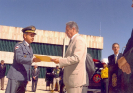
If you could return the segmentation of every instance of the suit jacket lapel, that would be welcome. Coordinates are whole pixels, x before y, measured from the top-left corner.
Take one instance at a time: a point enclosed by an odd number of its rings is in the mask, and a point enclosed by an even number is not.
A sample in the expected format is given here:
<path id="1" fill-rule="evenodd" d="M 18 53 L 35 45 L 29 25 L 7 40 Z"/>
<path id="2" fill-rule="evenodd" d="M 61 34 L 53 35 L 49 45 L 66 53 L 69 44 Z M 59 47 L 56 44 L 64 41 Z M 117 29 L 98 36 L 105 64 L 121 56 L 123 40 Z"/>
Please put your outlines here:
<path id="1" fill-rule="evenodd" d="M 120 58 L 120 54 L 119 52 L 117 60 Z"/>
<path id="2" fill-rule="evenodd" d="M 72 40 L 70 44 L 69 44 L 66 52 L 65 55 L 67 55 L 68 51 L 72 44 L 76 39 L 79 35 L 78 33 Z"/>
<path id="3" fill-rule="evenodd" d="M 35 73 L 35 77 L 36 76 L 39 70 L 38 67 Z"/>
<path id="4" fill-rule="evenodd" d="M 115 58 L 113 53 L 111 60 L 112 60 L 112 65 L 115 64 Z"/>
<path id="5" fill-rule="evenodd" d="M 120 52 L 118 55 L 117 62 L 118 60 L 118 58 L 119 60 L 122 54 Z"/>
<path id="6" fill-rule="evenodd" d="M 34 68 L 34 77 L 36 75 L 37 71 L 36 72 Z"/>

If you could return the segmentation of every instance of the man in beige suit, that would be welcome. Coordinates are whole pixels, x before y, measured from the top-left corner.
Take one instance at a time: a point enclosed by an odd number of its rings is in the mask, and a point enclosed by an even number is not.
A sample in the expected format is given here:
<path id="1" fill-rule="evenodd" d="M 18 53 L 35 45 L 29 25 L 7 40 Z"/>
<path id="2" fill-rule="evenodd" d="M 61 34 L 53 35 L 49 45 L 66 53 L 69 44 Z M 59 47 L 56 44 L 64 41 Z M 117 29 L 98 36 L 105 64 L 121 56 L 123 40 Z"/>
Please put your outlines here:
<path id="1" fill-rule="evenodd" d="M 67 90 L 67 93 L 82 93 L 82 87 L 85 83 L 86 85 L 86 74 L 85 61 L 87 52 L 87 48 L 85 40 L 78 34 L 78 26 L 76 22 L 71 21 L 66 24 L 66 32 L 65 32 L 70 39 L 70 42 L 68 47 L 64 58 L 57 59 L 53 59 L 51 60 L 55 62 L 55 63 L 60 65 L 60 67 L 63 67 L 64 65 L 64 73 L 63 80 Z"/>

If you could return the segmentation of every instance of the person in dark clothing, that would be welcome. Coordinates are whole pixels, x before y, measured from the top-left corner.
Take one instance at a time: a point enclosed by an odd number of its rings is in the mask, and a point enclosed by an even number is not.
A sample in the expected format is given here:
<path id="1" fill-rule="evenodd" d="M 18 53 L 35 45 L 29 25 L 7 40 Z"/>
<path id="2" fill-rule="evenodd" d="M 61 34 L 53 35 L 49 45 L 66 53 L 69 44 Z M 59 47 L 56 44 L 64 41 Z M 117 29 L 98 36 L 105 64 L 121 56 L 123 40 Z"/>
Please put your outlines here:
<path id="1" fill-rule="evenodd" d="M 123 53 L 123 55 L 118 61 L 118 65 L 122 72 L 122 77 L 121 75 L 122 81 L 121 86 L 122 92 L 120 93 L 133 93 L 133 28 L 132 30 L 131 37 L 129 39 L 126 45 L 126 47 Z"/>
<path id="2" fill-rule="evenodd" d="M 35 65 L 33 70 L 32 71 L 32 91 L 35 92 L 36 92 L 37 85 L 38 79 L 39 73 L 40 75 L 40 71 L 37 67 L 39 66 Z"/>
<path id="3" fill-rule="evenodd" d="M 63 79 L 64 67 L 62 67 L 60 73 L 60 93 L 63 93 L 63 89 L 65 85 L 64 86 Z"/>
<path id="4" fill-rule="evenodd" d="M 1 90 L 4 90 L 4 81 L 6 69 L 6 67 L 4 63 L 4 60 L 1 60 L 0 67 L 0 80 L 1 86 Z"/>
<path id="5" fill-rule="evenodd" d="M 118 43 L 114 43 L 112 46 L 112 51 L 113 49 L 114 54 L 110 55 L 108 58 L 109 63 L 108 64 L 108 71 L 109 79 L 108 77 L 109 81 L 109 93 L 121 93 L 121 87 L 120 89 L 121 85 L 121 75 L 122 71 L 118 68 L 118 60 L 122 57 L 122 53 L 119 53 L 119 51 L 120 47 Z"/>

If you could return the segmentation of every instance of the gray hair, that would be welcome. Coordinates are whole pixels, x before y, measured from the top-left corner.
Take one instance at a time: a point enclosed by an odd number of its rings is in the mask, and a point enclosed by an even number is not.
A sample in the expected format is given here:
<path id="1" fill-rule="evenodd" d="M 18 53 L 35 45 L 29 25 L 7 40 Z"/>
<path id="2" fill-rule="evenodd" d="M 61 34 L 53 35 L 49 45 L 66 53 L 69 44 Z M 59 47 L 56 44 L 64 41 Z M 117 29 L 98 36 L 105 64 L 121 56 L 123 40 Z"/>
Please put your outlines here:
<path id="1" fill-rule="evenodd" d="M 77 23 L 73 21 L 69 21 L 71 22 L 66 23 L 66 26 L 68 26 L 72 29 L 74 27 L 78 33 L 79 31 L 79 29 Z"/>

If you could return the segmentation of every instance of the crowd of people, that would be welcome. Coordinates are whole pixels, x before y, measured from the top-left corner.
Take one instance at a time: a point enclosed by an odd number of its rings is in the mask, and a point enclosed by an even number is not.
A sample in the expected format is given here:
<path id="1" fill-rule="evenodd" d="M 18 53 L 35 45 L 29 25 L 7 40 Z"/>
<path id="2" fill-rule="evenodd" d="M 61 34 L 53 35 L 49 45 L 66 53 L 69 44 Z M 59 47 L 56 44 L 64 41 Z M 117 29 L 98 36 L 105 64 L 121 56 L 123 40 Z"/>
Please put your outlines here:
<path id="1" fill-rule="evenodd" d="M 87 89 L 88 85 L 86 85 L 89 79 L 90 73 L 88 74 L 86 70 L 86 65 L 85 60 L 86 62 L 87 48 L 86 42 L 79 34 L 79 29 L 77 23 L 73 21 L 69 21 L 71 22 L 66 23 L 66 32 L 65 30 L 66 35 L 70 38 L 70 41 L 64 57 L 65 58 L 59 58 L 51 59 L 54 63 L 59 65 L 62 69 L 62 73 L 58 66 L 52 72 L 54 76 L 53 81 L 53 92 L 55 89 L 55 84 L 57 81 L 58 91 L 62 91 L 62 87 L 66 86 L 66 89 L 67 93 L 87 93 Z M 36 30 L 35 26 L 29 26 L 22 29 L 23 35 L 23 41 L 16 44 L 14 48 L 14 54 L 13 63 L 9 70 L 7 74 L 8 81 L 5 93 L 25 93 L 26 87 L 27 84 L 30 79 L 30 78 L 32 74 L 32 91 L 36 93 L 37 84 L 38 80 L 38 76 L 40 72 L 36 65 L 35 64 L 34 69 L 30 73 L 31 68 L 31 64 L 34 62 L 41 62 L 41 60 L 33 56 L 33 51 L 31 46 L 30 45 L 33 41 L 36 34 L 35 30 Z M 121 93 L 124 91 L 123 93 L 129 92 L 126 93 L 131 93 L 132 92 L 130 92 L 133 88 L 129 87 L 128 89 L 128 84 L 130 81 L 130 85 L 133 85 L 131 77 L 132 77 L 131 70 L 132 70 L 132 66 L 131 62 L 133 57 L 131 57 L 132 53 L 132 45 L 133 47 L 132 41 L 133 35 L 132 35 L 128 42 L 125 50 L 123 56 L 119 51 L 119 44 L 115 42 L 112 46 L 112 50 L 114 51 L 114 54 L 108 57 L 109 62 L 108 65 L 106 64 L 103 65 L 103 69 L 101 72 L 101 86 L 102 84 L 101 92 L 104 93 Z M 3 84 L 5 75 L 5 70 L 6 68 L 3 60 L 1 60 L 0 69 L 0 73 L 1 87 L 2 91 L 4 88 Z M 60 77 L 63 83 L 60 85 L 59 83 Z M 128 76 L 128 80 L 126 81 L 125 76 L 129 75 L 130 74 L 130 76 Z M 60 71 L 62 75 L 60 76 Z"/>

